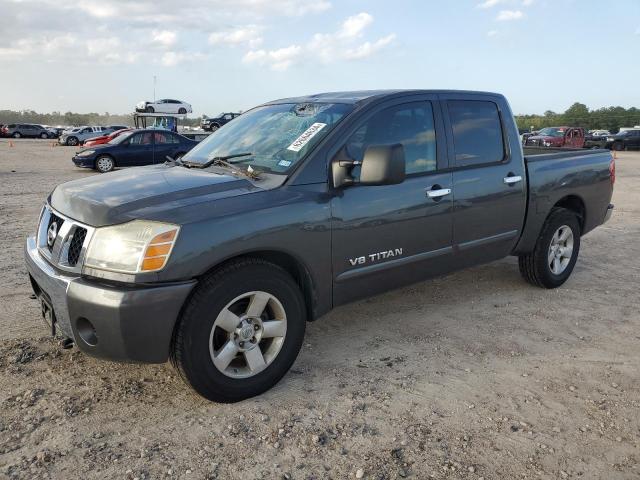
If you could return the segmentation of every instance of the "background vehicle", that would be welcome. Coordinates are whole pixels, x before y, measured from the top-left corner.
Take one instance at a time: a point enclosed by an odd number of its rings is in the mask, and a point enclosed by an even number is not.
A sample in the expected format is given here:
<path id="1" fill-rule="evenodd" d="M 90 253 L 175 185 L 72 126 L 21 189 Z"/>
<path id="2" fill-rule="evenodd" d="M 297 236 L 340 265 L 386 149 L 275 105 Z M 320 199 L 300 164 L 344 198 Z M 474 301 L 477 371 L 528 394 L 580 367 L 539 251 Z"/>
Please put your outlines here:
<path id="1" fill-rule="evenodd" d="M 213 118 L 205 117 L 201 120 L 201 129 L 208 131 L 214 131 L 235 118 L 241 115 L 240 113 L 235 113 L 229 112 L 227 113 L 222 113 L 217 116 Z"/>
<path id="2" fill-rule="evenodd" d="M 167 162 L 167 156 L 175 159 L 179 159 L 198 143 L 183 136 L 172 132 L 150 129 L 134 130 L 114 138 L 111 142 L 84 149 L 76 153 L 72 160 L 77 167 L 93 168 L 102 173 L 106 173 L 118 167 L 149 165 Z"/>
<path id="3" fill-rule="evenodd" d="M 44 311 L 55 311 L 59 329 L 88 354 L 110 359 L 164 363 L 170 356 L 180 375 L 207 399 L 234 402 L 261 393 L 279 381 L 293 363 L 302 344 L 306 324 L 339 305 L 451 271 L 517 254 L 521 273 L 528 282 L 544 288 L 557 288 L 569 278 L 578 256 L 582 236 L 609 219 L 616 166 L 609 152 L 529 148 L 523 152 L 510 108 L 501 94 L 415 90 L 331 93 L 279 100 L 253 109 L 196 146 L 179 161 L 81 179 L 56 187 L 42 213 L 37 237 L 29 237 L 25 250 L 27 267 Z"/>
<path id="4" fill-rule="evenodd" d="M 134 129 L 128 128 L 124 128 L 122 129 L 118 129 L 109 134 L 89 139 L 84 142 L 83 146 L 87 147 L 104 144 L 109 142 L 115 138 L 125 133 L 132 131 Z"/>
<path id="5" fill-rule="evenodd" d="M 583 148 L 585 139 L 584 129 L 579 127 L 548 127 L 540 130 L 537 135 L 529 136 L 525 142 L 525 146 L 551 147 L 558 148 Z"/>
<path id="6" fill-rule="evenodd" d="M 47 127 L 47 131 L 49 132 L 50 136 L 50 138 L 59 138 L 63 131 L 64 131 L 68 128 L 66 127 Z"/>
<path id="7" fill-rule="evenodd" d="M 168 99 L 163 99 L 153 102 L 147 101 L 139 102 L 136 106 L 136 112 L 157 113 L 162 113 L 183 114 L 192 113 L 192 108 L 190 104 L 178 100 Z"/>
<path id="8" fill-rule="evenodd" d="M 605 148 L 607 137 L 611 135 L 607 131 L 606 135 L 603 130 L 597 130 L 589 133 L 585 135 L 585 139 L 583 147 L 586 148 Z"/>
<path id="9" fill-rule="evenodd" d="M 606 138 L 605 146 L 606 148 L 618 151 L 629 149 L 635 149 L 640 148 L 640 129 L 635 130 L 626 130 Z"/>
<path id="10" fill-rule="evenodd" d="M 5 127 L 3 134 L 5 136 L 15 138 L 41 138 L 45 139 L 50 138 L 50 133 L 43 126 L 35 124 L 10 124 Z"/>
<path id="11" fill-rule="evenodd" d="M 105 127 L 99 126 L 84 126 L 75 128 L 69 131 L 65 131 L 59 136 L 58 143 L 63 145 L 72 146 L 81 145 L 84 141 L 112 132 Z"/>

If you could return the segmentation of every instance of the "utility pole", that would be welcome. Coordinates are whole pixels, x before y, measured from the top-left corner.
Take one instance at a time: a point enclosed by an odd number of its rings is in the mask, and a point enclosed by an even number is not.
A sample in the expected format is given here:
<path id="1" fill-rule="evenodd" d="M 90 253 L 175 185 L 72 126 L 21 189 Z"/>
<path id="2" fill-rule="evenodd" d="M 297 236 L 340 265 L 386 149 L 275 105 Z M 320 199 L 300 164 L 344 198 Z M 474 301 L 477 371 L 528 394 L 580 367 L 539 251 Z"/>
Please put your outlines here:
<path id="1" fill-rule="evenodd" d="M 153 78 L 153 100 L 155 103 L 156 99 L 156 75 L 154 75 Z"/>

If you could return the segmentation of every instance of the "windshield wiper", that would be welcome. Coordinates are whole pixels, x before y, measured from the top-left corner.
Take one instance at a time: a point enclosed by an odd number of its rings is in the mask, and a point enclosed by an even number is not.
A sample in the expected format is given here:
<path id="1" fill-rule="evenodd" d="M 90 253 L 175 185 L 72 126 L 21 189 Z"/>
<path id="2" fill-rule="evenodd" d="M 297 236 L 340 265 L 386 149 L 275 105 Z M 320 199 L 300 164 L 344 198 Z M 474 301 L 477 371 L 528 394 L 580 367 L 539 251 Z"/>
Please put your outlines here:
<path id="1" fill-rule="evenodd" d="M 225 163 L 229 165 L 231 164 L 228 160 L 241 157 L 250 156 L 254 154 L 250 152 L 246 152 L 244 153 L 240 153 L 223 156 L 216 156 L 201 164 L 197 164 L 198 168 L 202 168 L 203 169 L 215 164 Z"/>

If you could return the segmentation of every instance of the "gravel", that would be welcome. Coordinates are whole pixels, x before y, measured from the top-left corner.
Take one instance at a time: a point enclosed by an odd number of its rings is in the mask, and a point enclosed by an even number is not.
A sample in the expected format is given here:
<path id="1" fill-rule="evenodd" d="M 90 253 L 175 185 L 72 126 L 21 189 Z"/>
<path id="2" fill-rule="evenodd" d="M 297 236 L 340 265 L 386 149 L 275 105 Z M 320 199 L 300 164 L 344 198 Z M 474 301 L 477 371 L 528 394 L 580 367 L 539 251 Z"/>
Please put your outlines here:
<path id="1" fill-rule="evenodd" d="M 520 279 L 515 259 L 510 258 L 342 307 L 308 326 L 305 345 L 291 372 L 273 389 L 259 397 L 233 405 L 211 404 L 188 390 L 169 365 L 133 365 L 109 363 L 85 356 L 74 349 L 64 350 L 47 333 L 30 290 L 22 260 L 23 238 L 34 230 L 41 204 L 56 183 L 94 174 L 71 166 L 72 147 L 51 147 L 48 141 L 0 141 L 0 266 L 0 478 L 101 478 L 290 479 L 364 478 L 380 480 L 404 478 L 468 479 L 577 478 L 627 479 L 640 477 L 639 457 L 640 407 L 640 298 L 638 294 L 640 246 L 640 153 L 619 153 L 613 220 L 584 238 L 581 255 L 571 280 L 557 291 L 533 288 Z"/>

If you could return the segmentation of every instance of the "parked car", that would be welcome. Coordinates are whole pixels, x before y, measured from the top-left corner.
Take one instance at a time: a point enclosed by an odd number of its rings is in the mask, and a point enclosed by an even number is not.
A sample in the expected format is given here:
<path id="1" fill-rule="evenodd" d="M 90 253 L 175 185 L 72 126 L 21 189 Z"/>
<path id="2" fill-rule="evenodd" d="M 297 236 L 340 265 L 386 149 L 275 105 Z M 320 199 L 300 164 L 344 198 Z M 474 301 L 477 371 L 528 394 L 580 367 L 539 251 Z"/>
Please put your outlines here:
<path id="1" fill-rule="evenodd" d="M 50 138 L 59 138 L 62 133 L 68 127 L 47 127 L 47 130 L 49 133 Z"/>
<path id="2" fill-rule="evenodd" d="M 203 117 L 200 125 L 203 130 L 210 131 L 215 131 L 223 125 L 229 122 L 235 118 L 241 115 L 240 113 L 226 112 L 228 113 L 222 113 L 217 116 L 212 118 L 208 117 Z"/>
<path id="3" fill-rule="evenodd" d="M 558 148 L 583 148 L 585 137 L 583 128 L 577 127 L 548 127 L 542 129 L 535 135 L 528 137 L 525 142 L 525 146 L 549 147 Z"/>
<path id="4" fill-rule="evenodd" d="M 91 168 L 105 174 L 117 167 L 149 165 L 166 162 L 168 157 L 179 159 L 198 143 L 183 136 L 172 132 L 152 129 L 130 131 L 116 137 L 108 143 L 84 149 L 76 153 L 72 160 L 77 167 Z"/>
<path id="5" fill-rule="evenodd" d="M 181 377 L 208 400 L 237 402 L 265 391 L 283 378 L 302 346 L 306 324 L 342 304 L 459 269 L 517 254 L 521 275 L 534 286 L 555 289 L 567 281 L 577 261 L 582 237 L 609 219 L 616 167 L 610 152 L 579 150 L 524 156 L 510 107 L 502 94 L 415 90 L 331 93 L 279 100 L 256 107 L 202 142 L 178 161 L 79 179 L 56 187 L 43 207 L 37 236 L 28 237 L 24 254 L 30 278 L 46 319 L 55 319 L 54 328 L 88 354 L 111 360 L 163 363 L 171 358 Z"/>
<path id="6" fill-rule="evenodd" d="M 35 124 L 10 124 L 4 127 L 3 136 L 15 138 L 40 138 L 44 139 L 51 138 L 50 133 L 43 126 Z"/>
<path id="7" fill-rule="evenodd" d="M 592 149 L 599 148 L 605 148 L 608 135 L 609 137 L 611 134 L 607 132 L 606 135 L 603 130 L 595 130 L 590 132 L 585 135 L 585 139 L 583 147 Z"/>
<path id="8" fill-rule="evenodd" d="M 156 113 L 160 113 L 183 114 L 192 113 L 192 108 L 190 104 L 178 100 L 168 99 L 162 99 L 154 102 L 146 101 L 139 102 L 136 106 L 136 112 Z"/>
<path id="9" fill-rule="evenodd" d="M 108 143 L 115 138 L 125 133 L 132 131 L 134 129 L 128 128 L 119 129 L 111 133 L 90 139 L 85 141 L 83 145 L 85 147 L 95 146 L 103 144 Z"/>
<path id="10" fill-rule="evenodd" d="M 101 126 L 85 126 L 81 127 L 77 127 L 63 132 L 58 139 L 58 143 L 62 145 L 73 146 L 81 145 L 84 141 L 112 132 L 105 127 Z"/>
<path id="11" fill-rule="evenodd" d="M 630 149 L 636 149 L 640 148 L 640 129 L 636 129 L 632 130 L 628 130 L 622 131 L 615 135 L 610 136 L 606 138 L 605 148 L 618 151 Z"/>

